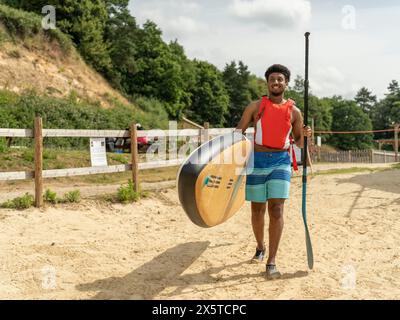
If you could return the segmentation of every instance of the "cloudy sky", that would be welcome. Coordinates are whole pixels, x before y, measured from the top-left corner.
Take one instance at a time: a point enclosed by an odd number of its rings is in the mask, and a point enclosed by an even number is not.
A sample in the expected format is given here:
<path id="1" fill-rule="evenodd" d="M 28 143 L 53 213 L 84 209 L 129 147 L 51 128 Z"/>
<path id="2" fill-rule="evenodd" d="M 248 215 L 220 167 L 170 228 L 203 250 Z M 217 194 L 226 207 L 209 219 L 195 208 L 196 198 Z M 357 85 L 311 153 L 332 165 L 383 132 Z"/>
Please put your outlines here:
<path id="1" fill-rule="evenodd" d="M 382 99 L 390 81 L 394 79 L 400 81 L 400 0 L 357 0 L 351 1 L 307 0 L 130 0 L 130 9 L 140 25 L 149 19 L 157 23 L 163 32 L 163 36 L 166 41 L 177 39 L 184 46 L 187 56 L 209 61 L 222 70 L 227 62 L 242 60 L 249 68 L 252 73 L 262 77 L 267 67 L 274 63 L 280 63 L 288 66 L 294 75 L 304 75 L 304 33 L 310 30 L 310 81 L 312 92 L 319 96 L 331 96 L 337 93 L 351 99 L 360 87 L 365 86 Z"/>

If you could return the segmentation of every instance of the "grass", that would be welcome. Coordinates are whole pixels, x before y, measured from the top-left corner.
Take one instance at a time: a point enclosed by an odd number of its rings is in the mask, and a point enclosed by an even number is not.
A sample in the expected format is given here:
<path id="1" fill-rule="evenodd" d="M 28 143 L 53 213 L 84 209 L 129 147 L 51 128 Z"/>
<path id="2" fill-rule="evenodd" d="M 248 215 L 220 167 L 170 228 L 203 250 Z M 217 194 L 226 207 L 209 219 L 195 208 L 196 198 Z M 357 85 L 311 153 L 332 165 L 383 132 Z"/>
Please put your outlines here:
<path id="1" fill-rule="evenodd" d="M 345 174 L 351 173 L 366 172 L 371 172 L 369 173 L 380 171 L 384 171 L 389 169 L 385 168 L 368 168 L 352 167 L 352 168 L 332 169 L 327 170 L 319 171 L 314 174 L 319 175 L 326 175 Z"/>
<path id="2" fill-rule="evenodd" d="M 400 163 L 397 163 L 391 166 L 393 167 L 391 168 L 396 169 L 400 169 Z"/>

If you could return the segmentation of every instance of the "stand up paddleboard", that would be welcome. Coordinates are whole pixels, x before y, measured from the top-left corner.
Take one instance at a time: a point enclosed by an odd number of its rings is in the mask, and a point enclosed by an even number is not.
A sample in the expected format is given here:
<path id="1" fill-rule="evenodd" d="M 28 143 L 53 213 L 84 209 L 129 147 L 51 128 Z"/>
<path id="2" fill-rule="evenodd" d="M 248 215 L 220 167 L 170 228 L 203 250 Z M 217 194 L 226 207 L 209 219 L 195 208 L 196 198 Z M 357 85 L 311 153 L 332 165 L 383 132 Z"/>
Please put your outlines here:
<path id="1" fill-rule="evenodd" d="M 215 226 L 222 223 L 234 215 L 242 206 L 245 200 L 246 167 L 252 150 L 252 144 L 245 136 L 237 132 L 231 133 L 219 136 L 203 144 L 191 153 L 181 166 L 177 175 L 177 186 L 179 198 L 183 208 L 190 220 L 198 226 L 206 228 Z"/>

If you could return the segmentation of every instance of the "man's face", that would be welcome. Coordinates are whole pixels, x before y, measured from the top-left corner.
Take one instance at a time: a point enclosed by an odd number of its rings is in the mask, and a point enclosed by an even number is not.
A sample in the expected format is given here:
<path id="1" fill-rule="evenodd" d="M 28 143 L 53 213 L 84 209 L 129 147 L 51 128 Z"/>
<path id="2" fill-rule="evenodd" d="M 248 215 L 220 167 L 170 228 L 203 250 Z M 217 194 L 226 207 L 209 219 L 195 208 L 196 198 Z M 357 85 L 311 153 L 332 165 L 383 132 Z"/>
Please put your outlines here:
<path id="1" fill-rule="evenodd" d="M 277 73 L 277 72 L 269 75 L 267 85 L 268 83 L 268 88 L 269 94 L 274 96 L 278 96 L 282 95 L 286 88 L 288 84 L 288 83 L 285 78 L 285 76 L 281 73 Z"/>

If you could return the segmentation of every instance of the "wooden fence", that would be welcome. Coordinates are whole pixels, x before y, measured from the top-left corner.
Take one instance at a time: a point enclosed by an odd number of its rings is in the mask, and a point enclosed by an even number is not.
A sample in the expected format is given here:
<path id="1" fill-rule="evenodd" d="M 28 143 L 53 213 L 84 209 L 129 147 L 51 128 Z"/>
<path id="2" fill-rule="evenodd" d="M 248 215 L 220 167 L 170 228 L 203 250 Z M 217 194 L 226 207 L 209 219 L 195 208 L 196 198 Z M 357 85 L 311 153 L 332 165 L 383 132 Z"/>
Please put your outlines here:
<path id="1" fill-rule="evenodd" d="M 34 129 L 8 129 L 0 128 L 0 137 L 18 137 L 34 139 L 35 151 L 34 161 L 35 167 L 34 171 L 0 172 L 0 181 L 35 179 L 35 206 L 40 208 L 43 204 L 43 179 L 49 178 L 75 176 L 132 171 L 132 180 L 137 191 L 139 187 L 138 171 L 142 170 L 167 167 L 180 165 L 186 158 L 179 158 L 146 162 L 139 162 L 138 157 L 137 137 L 144 137 L 192 137 L 197 140 L 197 145 L 207 141 L 214 136 L 232 132 L 234 128 L 208 129 L 208 125 L 206 122 L 203 129 L 160 130 L 136 130 L 136 124 L 132 124 L 129 130 L 80 130 L 58 129 L 43 129 L 42 124 L 42 118 L 35 118 Z M 120 138 L 131 138 L 131 155 L 132 159 L 131 164 L 63 169 L 43 170 L 43 138 L 56 137 L 103 138 L 109 137 Z M 249 128 L 245 134 L 251 135 L 254 131 L 253 128 Z"/>
<path id="2" fill-rule="evenodd" d="M 395 152 L 384 151 L 370 150 L 349 150 L 351 151 L 327 152 L 314 153 L 312 157 L 314 162 L 318 162 L 351 163 L 389 163 L 396 162 L 396 156 Z"/>
<path id="3" fill-rule="evenodd" d="M 136 130 L 136 124 L 132 124 L 129 130 L 79 130 L 57 129 L 43 129 L 42 124 L 42 118 L 36 117 L 34 125 L 34 129 L 0 129 L 0 137 L 17 137 L 30 138 L 34 139 L 35 151 L 34 161 L 35 167 L 34 171 L 4 172 L 0 172 L 0 181 L 34 179 L 35 181 L 35 205 L 40 208 L 43 204 L 43 179 L 49 178 L 75 176 L 132 171 L 132 180 L 137 191 L 139 187 L 139 182 L 138 171 L 142 170 L 174 166 L 178 166 L 183 162 L 185 158 L 176 158 L 165 160 L 161 160 L 146 162 L 139 162 L 138 155 L 137 137 L 178 137 L 185 138 L 189 137 L 195 139 L 198 145 L 216 136 L 228 133 L 233 132 L 234 128 L 221 128 L 209 129 L 208 123 L 205 123 L 203 127 L 196 129 L 166 130 Z M 49 137 L 58 137 L 103 138 L 111 137 L 118 138 L 131 138 L 131 164 L 77 168 L 47 170 L 43 170 L 43 139 Z M 395 153 L 380 151 L 365 150 L 363 151 L 346 151 L 331 153 L 321 153 L 311 155 L 313 161 L 332 162 L 377 163 L 395 162 L 396 158 Z M 246 135 L 251 139 L 254 132 L 254 128 L 250 128 L 246 131 Z"/>

